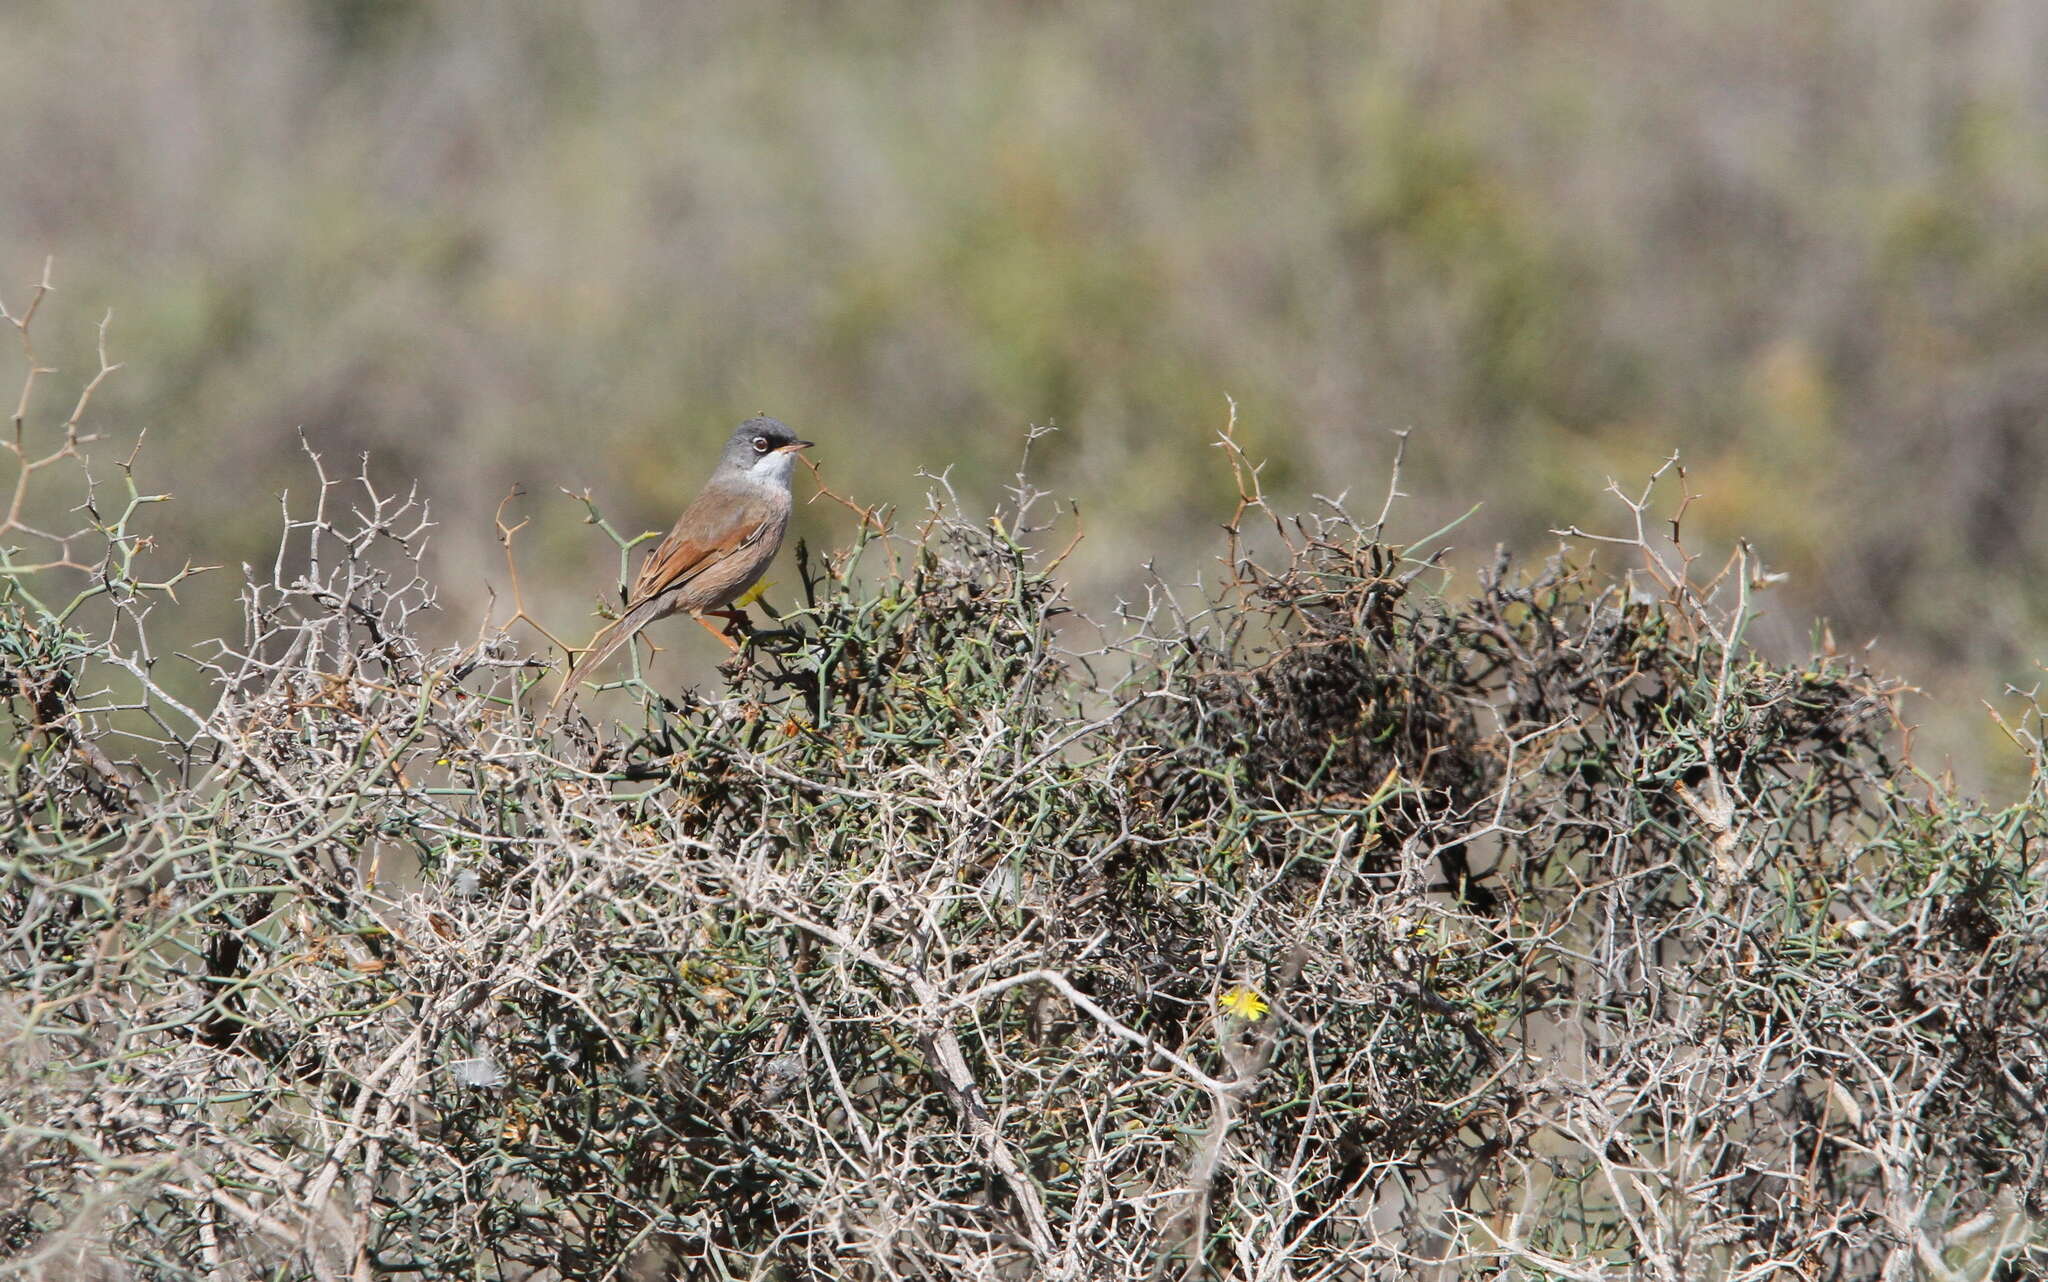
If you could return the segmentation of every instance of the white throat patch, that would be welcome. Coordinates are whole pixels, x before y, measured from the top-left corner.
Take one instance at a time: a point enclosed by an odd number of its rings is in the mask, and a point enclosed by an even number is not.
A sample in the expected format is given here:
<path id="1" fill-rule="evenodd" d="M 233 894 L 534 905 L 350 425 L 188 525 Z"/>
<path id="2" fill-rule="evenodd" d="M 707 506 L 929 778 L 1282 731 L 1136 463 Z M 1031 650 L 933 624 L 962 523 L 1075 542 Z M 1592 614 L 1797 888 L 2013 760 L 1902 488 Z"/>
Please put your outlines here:
<path id="1" fill-rule="evenodd" d="M 778 451 L 758 460 L 746 473 L 757 484 L 764 488 L 787 488 L 796 457 L 794 451 Z"/>

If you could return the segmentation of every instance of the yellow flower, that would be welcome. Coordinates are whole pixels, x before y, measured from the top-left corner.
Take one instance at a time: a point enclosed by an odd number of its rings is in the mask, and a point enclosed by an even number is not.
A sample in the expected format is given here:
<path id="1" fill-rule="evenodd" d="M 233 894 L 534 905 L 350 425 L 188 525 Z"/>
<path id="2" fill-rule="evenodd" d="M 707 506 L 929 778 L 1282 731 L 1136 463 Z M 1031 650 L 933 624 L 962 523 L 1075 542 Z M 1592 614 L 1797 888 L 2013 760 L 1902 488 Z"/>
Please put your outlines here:
<path id="1" fill-rule="evenodd" d="M 1269 1008 L 1268 1003 L 1255 991 L 1247 986 L 1240 985 L 1224 993 L 1219 1000 L 1221 1006 L 1229 1013 L 1247 1022 L 1256 1022 L 1265 1016 Z"/>
<path id="2" fill-rule="evenodd" d="M 732 603 L 731 609 L 743 609 L 761 598 L 765 591 L 774 585 L 771 581 L 763 579 L 750 588 Z"/>
<path id="3" fill-rule="evenodd" d="M 1391 937 L 1396 940 L 1422 941 L 1431 938 L 1433 932 L 1430 924 L 1406 916 L 1396 915 L 1389 923 Z"/>

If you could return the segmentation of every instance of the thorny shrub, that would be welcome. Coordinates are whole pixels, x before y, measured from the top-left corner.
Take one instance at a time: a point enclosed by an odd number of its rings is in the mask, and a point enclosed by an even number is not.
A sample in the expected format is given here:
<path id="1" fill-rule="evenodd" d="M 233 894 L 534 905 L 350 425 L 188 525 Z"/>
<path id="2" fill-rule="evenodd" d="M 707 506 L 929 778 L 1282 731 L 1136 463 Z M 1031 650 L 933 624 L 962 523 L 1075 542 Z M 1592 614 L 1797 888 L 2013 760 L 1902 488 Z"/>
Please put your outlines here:
<path id="1" fill-rule="evenodd" d="M 423 640 L 435 593 L 418 569 L 425 506 L 325 469 L 266 569 L 246 571 L 244 632 L 188 657 L 153 652 L 146 624 L 175 600 L 138 523 L 151 495 L 88 462 L 84 398 L 64 424 L 15 419 L 13 501 L 0 528 L 0 685 L 10 720 L 0 887 L 0 1275 L 55 1278 L 1258 1277 L 2017 1277 L 2044 1259 L 2047 972 L 2040 788 L 2004 808 L 1971 801 L 1911 768 L 1889 684 L 1834 653 L 1774 664 L 1742 644 L 1759 569 L 1745 550 L 1708 574 L 1649 515 L 1681 475 L 1624 502 L 1630 528 L 1608 538 L 1576 532 L 1533 573 L 1500 560 L 1456 598 L 1430 555 L 1342 512 L 1278 520 L 1227 433 L 1243 496 L 1211 587 L 1151 590 L 1098 625 L 1065 603 L 1026 482 L 998 520 L 970 522 L 945 498 L 915 527 L 860 508 L 845 547 L 800 561 L 803 597 L 750 643 L 709 697 L 653 688 L 635 675 L 557 725 L 535 716 L 555 678 L 507 627 L 446 649 Z M 66 527 L 36 516 L 60 479 L 86 488 Z M 204 674 L 205 699 L 177 698 L 177 664 Z M 2039 765 L 2039 712 L 2011 726 Z"/>

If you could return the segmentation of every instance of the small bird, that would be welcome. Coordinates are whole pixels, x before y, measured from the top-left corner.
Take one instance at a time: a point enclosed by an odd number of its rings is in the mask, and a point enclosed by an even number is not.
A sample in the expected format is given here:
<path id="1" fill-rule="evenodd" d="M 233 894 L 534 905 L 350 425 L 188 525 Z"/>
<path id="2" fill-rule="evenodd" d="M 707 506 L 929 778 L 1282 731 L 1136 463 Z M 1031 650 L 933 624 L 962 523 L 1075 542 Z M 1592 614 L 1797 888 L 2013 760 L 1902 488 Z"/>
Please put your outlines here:
<path id="1" fill-rule="evenodd" d="M 744 613 L 724 609 L 757 582 L 776 554 L 791 515 L 790 477 L 797 452 L 813 445 L 774 417 L 756 417 L 743 422 L 727 441 L 716 470 L 667 535 L 647 557 L 629 593 L 624 614 L 602 629 L 574 662 L 549 708 L 551 714 L 581 675 L 605 660 L 651 622 L 685 610 L 733 650 L 739 645 L 703 616 L 714 615 L 731 622 L 744 620 Z"/>

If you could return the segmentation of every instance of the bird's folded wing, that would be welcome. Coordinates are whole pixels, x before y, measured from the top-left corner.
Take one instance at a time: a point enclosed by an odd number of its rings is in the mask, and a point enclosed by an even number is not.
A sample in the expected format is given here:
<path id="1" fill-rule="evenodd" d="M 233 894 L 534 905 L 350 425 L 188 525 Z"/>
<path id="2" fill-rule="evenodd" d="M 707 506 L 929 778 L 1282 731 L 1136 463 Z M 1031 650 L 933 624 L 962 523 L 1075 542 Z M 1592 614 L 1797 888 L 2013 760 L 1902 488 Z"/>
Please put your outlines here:
<path id="1" fill-rule="evenodd" d="M 684 584 L 731 557 L 755 545 L 772 527 L 775 510 L 769 502 L 734 502 L 729 498 L 717 504 L 693 503 L 644 562 L 628 597 L 635 604 Z"/>

